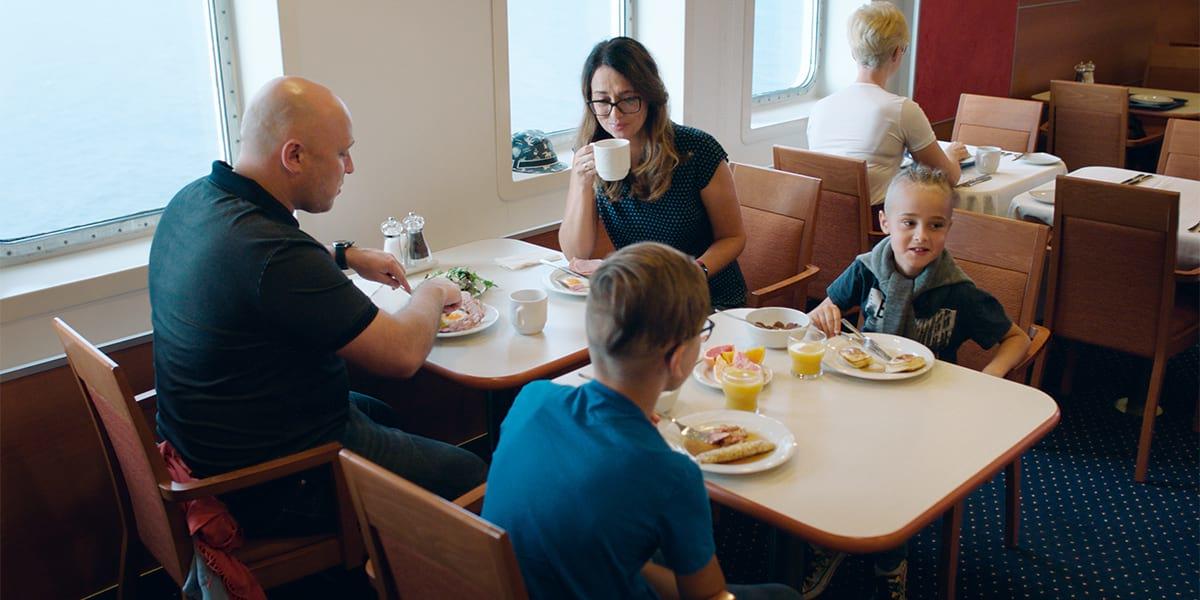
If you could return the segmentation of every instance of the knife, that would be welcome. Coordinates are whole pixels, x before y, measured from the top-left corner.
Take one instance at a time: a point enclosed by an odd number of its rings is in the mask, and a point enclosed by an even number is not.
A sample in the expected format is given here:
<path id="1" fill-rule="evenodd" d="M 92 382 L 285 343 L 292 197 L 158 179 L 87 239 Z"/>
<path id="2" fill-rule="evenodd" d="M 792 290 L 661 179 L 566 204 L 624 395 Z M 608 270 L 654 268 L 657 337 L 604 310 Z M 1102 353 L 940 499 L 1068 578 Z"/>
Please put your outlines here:
<path id="1" fill-rule="evenodd" d="M 848 330 L 854 335 L 855 339 L 861 343 L 866 349 L 874 353 L 886 361 L 891 361 L 893 358 L 889 353 L 871 339 L 860 332 L 846 319 L 842 319 L 843 327 Z"/>
<path id="2" fill-rule="evenodd" d="M 956 186 L 954 186 L 959 188 L 972 186 L 976 184 L 991 180 L 992 179 L 991 175 L 983 175 L 978 177 L 977 177 L 961 183 Z"/>
<path id="3" fill-rule="evenodd" d="M 553 262 L 546 259 L 541 259 L 539 262 L 546 265 L 569 274 L 580 278 L 586 280 L 588 279 L 588 277 L 566 267 L 561 266 Z"/>

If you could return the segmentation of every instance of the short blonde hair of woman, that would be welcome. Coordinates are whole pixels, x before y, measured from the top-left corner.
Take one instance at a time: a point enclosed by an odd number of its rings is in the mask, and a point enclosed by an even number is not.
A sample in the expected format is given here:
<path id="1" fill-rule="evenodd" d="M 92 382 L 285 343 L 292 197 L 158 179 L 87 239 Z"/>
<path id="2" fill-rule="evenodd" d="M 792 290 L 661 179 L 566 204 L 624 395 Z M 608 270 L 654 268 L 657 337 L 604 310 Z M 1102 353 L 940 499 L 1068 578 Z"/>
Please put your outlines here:
<path id="1" fill-rule="evenodd" d="M 892 2 L 882 1 L 873 1 L 858 8 L 851 17 L 848 24 L 848 35 L 852 55 L 858 64 L 864 67 L 875 69 L 887 62 L 895 49 L 909 45 L 910 33 L 904 14 Z"/>
<path id="2" fill-rule="evenodd" d="M 586 310 L 586 326 L 589 350 L 593 362 L 608 369 L 629 375 L 663 368 L 662 361 L 672 349 L 698 335 L 711 309 L 708 285 L 701 269 L 683 253 L 669 246 L 654 242 L 643 242 L 627 246 L 609 256 L 591 277 Z"/>
<path id="3" fill-rule="evenodd" d="M 934 189 L 942 193 L 947 200 L 947 212 L 952 214 L 952 202 L 953 189 L 948 177 L 943 171 L 918 163 L 913 163 L 909 168 L 901 170 L 891 181 L 885 196 L 884 210 L 886 214 L 891 215 L 892 213 L 888 205 L 900 186 L 908 186 Z"/>

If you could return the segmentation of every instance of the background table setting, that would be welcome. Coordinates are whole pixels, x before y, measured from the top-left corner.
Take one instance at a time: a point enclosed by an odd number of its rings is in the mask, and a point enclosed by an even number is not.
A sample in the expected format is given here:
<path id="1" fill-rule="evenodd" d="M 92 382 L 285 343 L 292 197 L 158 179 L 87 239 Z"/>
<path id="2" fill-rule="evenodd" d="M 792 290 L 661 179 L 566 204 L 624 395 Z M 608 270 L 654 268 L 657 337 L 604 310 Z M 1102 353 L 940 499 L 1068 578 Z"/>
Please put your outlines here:
<path id="1" fill-rule="evenodd" d="M 1189 270 L 1200 267 L 1200 199 L 1200 181 L 1112 167 L 1090 166 L 1070 172 L 1068 176 L 1112 183 L 1120 183 L 1139 175 L 1147 176 L 1136 183 L 1137 186 L 1180 192 L 1180 201 L 1178 233 L 1177 267 L 1182 270 Z M 1015 197 L 1006 215 L 1012 218 L 1036 220 L 1052 226 L 1054 215 L 1054 195 L 1055 183 L 1051 181 Z"/>
<path id="2" fill-rule="evenodd" d="M 877 381 L 829 367 L 838 355 L 827 350 L 824 375 L 808 381 L 792 375 L 788 350 L 767 349 L 762 364 L 774 371 L 774 379 L 762 388 L 758 403 L 760 416 L 780 423 L 795 441 L 794 449 L 776 448 L 775 454 L 786 454 L 786 460 L 771 462 L 771 468 L 719 473 L 706 468 L 704 476 L 713 500 L 767 522 L 802 539 L 827 547 L 859 554 L 893 548 L 939 517 L 947 517 L 943 535 L 942 589 L 952 598 L 962 500 L 1045 436 L 1058 423 L 1059 411 L 1053 399 L 1039 390 L 941 361 L 899 380 Z M 722 393 L 691 376 L 682 386 L 669 414 L 687 425 L 698 416 L 710 420 L 727 405 Z M 749 309 L 736 309 L 713 315 L 715 330 L 703 349 L 730 343 L 742 350 L 758 343 L 744 318 Z M 592 369 L 590 365 L 555 380 L 566 385 L 586 384 Z M 658 425 L 669 442 L 674 425 L 664 420 Z"/>
<path id="3" fill-rule="evenodd" d="M 1134 115 L 1163 118 L 1178 118 L 1195 119 L 1200 118 L 1200 93 L 1169 89 L 1134 87 L 1128 87 L 1130 95 L 1130 103 L 1129 114 Z M 1032 99 L 1048 103 L 1052 94 L 1048 90 L 1032 95 Z"/>
<path id="4" fill-rule="evenodd" d="M 992 215 L 1005 215 L 1014 196 L 1049 181 L 1053 181 L 1056 176 L 1067 172 L 1066 165 L 1057 157 L 1044 153 L 1024 153 L 1001 151 L 997 169 L 993 172 L 985 173 L 977 159 L 979 147 L 967 145 L 972 161 L 969 167 L 963 169 L 959 185 L 954 188 L 955 207 Z M 990 179 L 971 184 L 971 180 L 979 178 L 987 174 Z M 951 143 L 938 141 L 944 149 Z"/>

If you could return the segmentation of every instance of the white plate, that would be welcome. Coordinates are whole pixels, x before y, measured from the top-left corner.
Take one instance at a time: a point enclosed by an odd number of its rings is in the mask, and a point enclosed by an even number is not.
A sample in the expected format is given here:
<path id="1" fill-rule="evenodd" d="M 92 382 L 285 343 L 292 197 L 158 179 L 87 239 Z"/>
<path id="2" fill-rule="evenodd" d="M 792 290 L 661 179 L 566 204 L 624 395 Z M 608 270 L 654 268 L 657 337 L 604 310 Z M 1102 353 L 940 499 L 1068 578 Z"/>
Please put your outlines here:
<path id="1" fill-rule="evenodd" d="M 929 371 L 936 360 L 931 350 L 918 342 L 900 336 L 880 333 L 865 333 L 865 335 L 878 343 L 890 354 L 907 353 L 915 354 L 925 359 L 925 366 L 915 371 L 899 373 L 887 373 L 883 371 L 883 360 L 868 351 L 873 363 L 868 368 L 860 369 L 853 367 L 838 354 L 837 350 L 845 345 L 854 344 L 846 336 L 838 336 L 829 340 L 829 345 L 822 362 L 825 370 L 853 377 L 874 380 L 896 380 L 917 377 Z"/>
<path id="2" fill-rule="evenodd" d="M 702 471 L 719 474 L 744 474 L 764 471 L 775 467 L 787 461 L 795 451 L 796 442 L 794 434 L 782 423 L 775 419 L 747 411 L 725 410 L 714 410 L 682 416 L 677 418 L 680 423 L 690 426 L 707 426 L 723 424 L 737 425 L 775 444 L 775 450 L 759 460 L 744 464 L 699 464 Z M 664 419 L 659 422 L 658 427 L 660 433 L 672 448 L 693 458 L 683 446 L 683 439 L 679 429 L 669 421 Z"/>
<path id="3" fill-rule="evenodd" d="M 474 334 L 486 329 L 498 321 L 499 317 L 499 311 L 491 305 L 484 303 L 485 313 L 484 317 L 480 324 L 473 328 L 461 331 L 444 333 L 442 332 L 437 333 L 437 338 L 450 338 L 464 336 Z"/>
<path id="4" fill-rule="evenodd" d="M 1036 201 L 1047 204 L 1053 204 L 1055 195 L 1055 187 L 1052 186 L 1048 188 L 1036 189 L 1029 191 L 1030 196 Z"/>
<path id="5" fill-rule="evenodd" d="M 1062 161 L 1060 158 L 1052 154 L 1040 152 L 1026 154 L 1022 159 L 1025 162 L 1036 165 L 1052 165 Z"/>
<path id="6" fill-rule="evenodd" d="M 1130 96 L 1130 100 L 1143 104 L 1158 105 L 1166 105 L 1176 102 L 1173 97 L 1157 95 L 1141 94 L 1135 94 Z"/>
<path id="7" fill-rule="evenodd" d="M 545 286 L 552 291 L 567 295 L 583 297 L 587 297 L 589 291 L 573 291 L 561 283 L 561 279 L 571 276 L 557 269 L 547 267 L 549 271 L 546 276 L 544 283 Z"/>
<path id="8" fill-rule="evenodd" d="M 700 362 L 693 368 L 693 377 L 699 382 L 704 385 L 718 390 L 722 389 L 720 384 L 713 376 L 712 370 L 705 362 Z M 773 375 L 773 371 L 765 365 L 761 365 L 764 376 L 764 387 L 771 382 Z"/>

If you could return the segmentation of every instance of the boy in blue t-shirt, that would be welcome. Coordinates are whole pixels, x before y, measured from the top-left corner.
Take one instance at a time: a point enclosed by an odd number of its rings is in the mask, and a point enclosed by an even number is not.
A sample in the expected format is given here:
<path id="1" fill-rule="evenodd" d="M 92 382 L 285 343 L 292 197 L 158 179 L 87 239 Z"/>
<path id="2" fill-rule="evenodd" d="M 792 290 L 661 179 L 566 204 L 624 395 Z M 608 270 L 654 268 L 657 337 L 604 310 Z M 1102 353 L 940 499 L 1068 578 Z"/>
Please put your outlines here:
<path id="1" fill-rule="evenodd" d="M 884 232 L 890 234 L 869 252 L 860 256 L 827 288 L 828 297 L 810 313 L 813 323 L 830 336 L 839 334 L 842 311 L 861 306 L 864 318 L 863 330 L 901 335 L 926 345 L 940 359 L 955 363 L 957 349 L 966 339 L 974 340 L 985 350 L 999 343 L 997 353 L 982 371 L 1002 378 L 1022 360 L 1031 339 L 1009 319 L 994 296 L 979 288 L 963 273 L 945 248 L 946 236 L 952 224 L 952 189 L 943 172 L 916 163 L 892 179 L 879 220 Z M 876 557 L 876 572 L 889 598 L 904 598 L 907 567 L 906 545 Z M 844 555 L 816 550 L 803 591 L 805 598 L 815 597 L 824 589 Z"/>
<path id="2" fill-rule="evenodd" d="M 653 407 L 661 391 L 678 388 L 690 374 L 702 342 L 711 330 L 709 294 L 702 269 L 680 252 L 660 243 L 633 244 L 611 255 L 592 276 L 585 321 L 595 380 L 577 388 L 544 381 L 530 383 L 521 391 L 504 422 L 489 477 L 482 516 L 508 531 L 527 587 L 532 598 L 720 598 L 727 586 L 715 556 L 709 501 L 698 466 L 685 455 L 672 451 L 654 427 Z M 783 586 L 729 587 L 740 598 L 767 597 L 798 598 L 797 592 Z M 649 561 L 659 551 L 666 568 Z"/>

